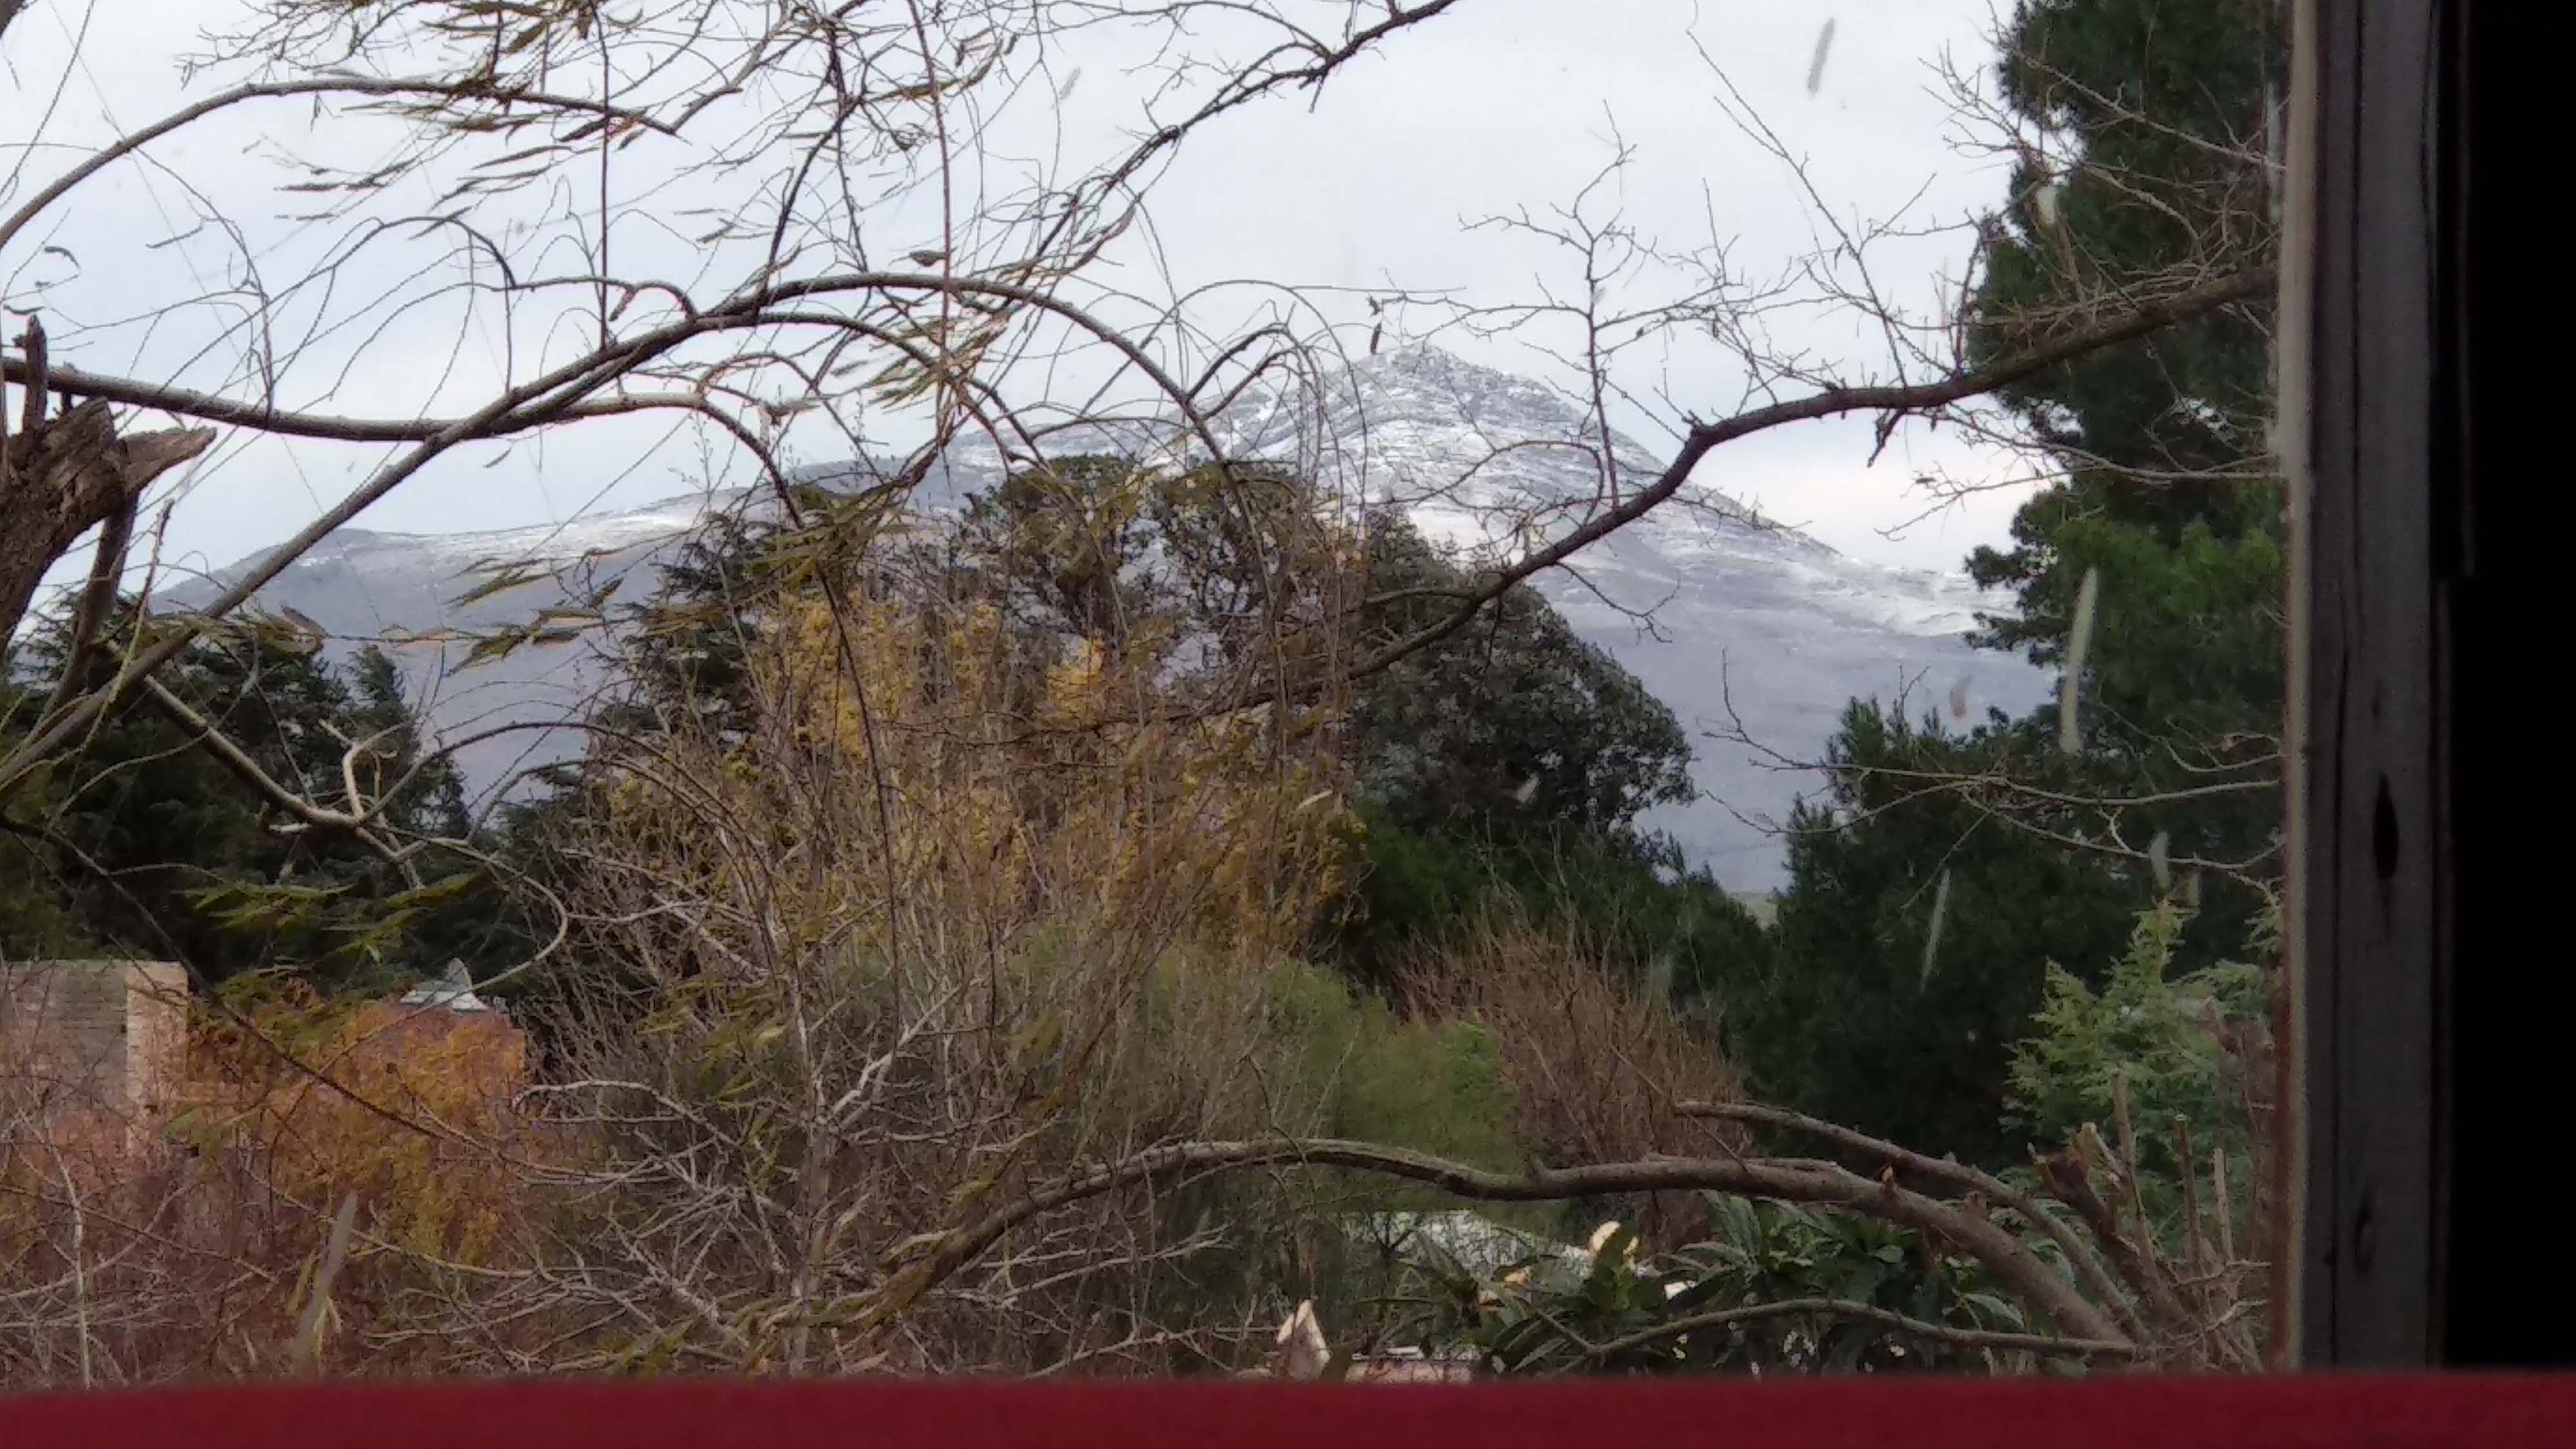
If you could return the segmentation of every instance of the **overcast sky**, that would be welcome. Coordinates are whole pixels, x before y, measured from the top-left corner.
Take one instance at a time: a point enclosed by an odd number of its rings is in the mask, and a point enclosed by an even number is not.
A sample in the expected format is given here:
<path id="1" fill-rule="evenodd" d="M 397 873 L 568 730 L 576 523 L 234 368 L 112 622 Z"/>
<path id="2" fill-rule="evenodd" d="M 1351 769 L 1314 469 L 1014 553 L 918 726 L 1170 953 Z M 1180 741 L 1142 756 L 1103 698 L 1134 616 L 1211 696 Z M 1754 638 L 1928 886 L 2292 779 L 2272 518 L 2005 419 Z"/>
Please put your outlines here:
<path id="1" fill-rule="evenodd" d="M 1411 288 L 1477 304 L 1518 301 L 1575 278 L 1529 239 L 1465 226 L 1480 217 L 1568 202 L 1614 155 L 1614 130 L 1634 151 L 1605 201 L 1644 234 L 1677 247 L 1720 235 L 1741 268 L 1767 272 L 1813 245 L 1815 217 L 1789 176 L 1728 123 L 1702 48 L 1808 167 L 1816 188 L 1845 218 L 1886 217 L 1912 201 L 1921 224 L 1955 223 L 1993 204 L 2006 180 L 2001 166 L 1955 154 L 1932 64 L 1945 49 L 1982 66 L 1993 21 L 1987 0 L 1594 0 L 1467 0 L 1339 75 L 1310 106 L 1303 96 L 1236 113 L 1194 139 L 1155 190 L 1150 225 L 1121 240 L 1114 276 L 1152 294 L 1234 280 L 1349 289 L 1334 320 L 1356 322 L 1361 294 Z M 264 137 L 291 146 L 316 141 L 307 110 L 288 102 L 184 134 L 82 189 L 81 202 L 14 241 L 1 262 L 13 306 L 32 301 L 88 327 L 60 356 L 95 370 L 213 384 L 225 375 L 203 350 L 206 323 L 152 314 L 181 281 L 247 290 L 267 281 L 242 255 L 289 274 L 305 241 L 280 224 L 279 170 L 252 154 Z M 217 87 L 178 72 L 198 30 L 233 15 L 233 0 L 37 0 L 7 35 L 0 99 L 1 212 L 15 207 L 85 147 Z M 1862 558 L 1950 569 L 1972 545 L 2000 538 L 2017 496 L 1996 492 L 1887 536 L 1927 502 L 1910 481 L 1927 466 L 2001 479 L 2013 468 L 1939 435 L 1904 432 L 1873 468 L 1868 419 L 1778 432 L 1720 452 L 1699 477 Z M 545 524 L 685 491 L 706 449 L 659 425 L 587 428 L 530 445 L 451 454 L 360 520 L 381 530 L 436 531 Z M 231 440 L 176 493 L 166 557 L 196 568 L 225 563 L 292 533 L 384 458 L 383 449 Z M 425 306 L 362 351 L 316 344 L 306 367 L 330 367 L 331 411 L 406 412 L 474 392 L 476 331 Z M 1099 151 L 1142 117 L 1142 87 L 1097 55 L 1067 58 L 1060 149 Z M 1727 412 L 1741 394 L 1722 365 L 1686 351 L 1631 357 L 1617 379 L 1640 395 L 1709 414 Z M 1881 282 L 1923 306 L 1963 265 L 1966 239 L 1955 230 L 1879 260 Z M 1869 357 L 1870 331 L 1846 316 L 1806 321 L 1792 340 L 1822 356 Z M 1451 332 L 1440 341 L 1474 360 L 1563 381 L 1538 350 Z M 1275 304 L 1275 290 L 1238 286 L 1209 293 L 1198 321 L 1216 329 Z M 1622 409 L 1621 424 L 1658 446 L 1651 410 Z M 1835 27 L 1814 94 L 1807 89 L 1821 26 Z M 234 215 L 245 241 L 209 232 L 210 211 Z M 672 231 L 630 243 L 686 250 Z M 1004 139 L 1036 139 L 1024 109 Z M 1398 322 L 1418 332 L 1436 319 L 1424 309 Z"/>

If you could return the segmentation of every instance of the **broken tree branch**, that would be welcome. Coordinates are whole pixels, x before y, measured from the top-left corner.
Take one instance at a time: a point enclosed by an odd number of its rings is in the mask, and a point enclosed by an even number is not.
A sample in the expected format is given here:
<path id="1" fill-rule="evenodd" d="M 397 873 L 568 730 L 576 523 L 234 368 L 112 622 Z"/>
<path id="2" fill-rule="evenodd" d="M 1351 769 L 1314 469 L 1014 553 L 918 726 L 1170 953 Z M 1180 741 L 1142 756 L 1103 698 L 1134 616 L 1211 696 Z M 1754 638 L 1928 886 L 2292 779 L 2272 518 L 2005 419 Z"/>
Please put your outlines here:
<path id="1" fill-rule="evenodd" d="M 0 470 L 0 515 L 9 521 L 0 535 L 0 638 L 14 631 L 47 570 L 83 534 L 133 505 L 156 479 L 202 454 L 215 440 L 212 429 L 165 430 L 119 437 L 106 400 L 92 398 L 12 440 L 8 467 Z"/>
<path id="2" fill-rule="evenodd" d="M 1029 1191 L 973 1223 L 944 1233 L 899 1269 L 859 1317 L 863 1329 L 884 1323 L 1017 1227 L 1053 1210 L 1124 1187 L 1231 1170 L 1289 1167 L 1335 1168 L 1418 1182 L 1467 1200 L 1495 1202 L 1558 1201 L 1636 1192 L 1707 1191 L 1841 1208 L 1948 1238 L 1983 1263 L 2030 1306 L 2075 1339 L 2128 1342 L 2111 1315 L 2035 1256 L 2017 1237 L 1992 1222 L 1887 1180 L 1873 1182 L 1832 1163 L 1805 1159 L 1657 1159 L 1502 1174 L 1422 1153 L 1341 1139 L 1284 1139 L 1186 1143 L 1153 1150 Z"/>

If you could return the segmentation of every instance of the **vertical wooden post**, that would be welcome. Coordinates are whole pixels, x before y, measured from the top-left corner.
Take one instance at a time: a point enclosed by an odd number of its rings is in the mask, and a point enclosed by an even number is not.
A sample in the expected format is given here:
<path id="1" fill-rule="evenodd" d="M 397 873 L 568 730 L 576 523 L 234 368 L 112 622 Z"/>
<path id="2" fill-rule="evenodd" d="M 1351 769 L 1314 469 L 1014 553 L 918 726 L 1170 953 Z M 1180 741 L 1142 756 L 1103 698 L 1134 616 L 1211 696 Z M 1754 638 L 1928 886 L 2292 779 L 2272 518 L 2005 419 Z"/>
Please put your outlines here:
<path id="1" fill-rule="evenodd" d="M 2293 106 L 2294 176 L 2282 341 L 2293 564 L 2290 732 L 2293 1049 L 2302 1081 L 2300 1242 L 2290 1277 L 2298 1315 L 2295 1361 L 2302 1367 L 2402 1367 L 2439 1362 L 2449 1116 L 2446 1037 L 2451 959 L 2450 621 L 2444 599 L 2443 508 L 2459 482 L 2441 394 L 2448 380 L 2442 131 L 2448 0 L 2302 0 Z"/>

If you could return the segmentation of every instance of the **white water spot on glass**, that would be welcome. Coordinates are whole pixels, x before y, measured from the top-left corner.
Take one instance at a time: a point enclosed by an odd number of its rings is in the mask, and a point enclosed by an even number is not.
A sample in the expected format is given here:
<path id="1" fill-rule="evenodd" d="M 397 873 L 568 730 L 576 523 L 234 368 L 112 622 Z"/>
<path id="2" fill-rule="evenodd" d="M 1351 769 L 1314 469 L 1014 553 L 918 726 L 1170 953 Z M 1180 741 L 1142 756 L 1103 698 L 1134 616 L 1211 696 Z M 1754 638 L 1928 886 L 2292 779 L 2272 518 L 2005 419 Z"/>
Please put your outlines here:
<path id="1" fill-rule="evenodd" d="M 2099 590 L 2099 568 L 2088 568 L 2079 587 L 2061 685 L 2059 728 L 2059 743 L 2063 753 L 2076 754 L 2080 747 L 2078 700 L 2097 609 Z"/>
<path id="2" fill-rule="evenodd" d="M 2055 232 L 2060 223 L 2060 197 L 2062 182 L 2053 179 L 2038 188 L 2034 195 L 2034 203 L 2038 218 L 2044 226 Z"/>
<path id="3" fill-rule="evenodd" d="M 1922 967 L 1922 984 L 1927 987 L 1935 971 L 1939 946 L 1945 923 L 1951 880 L 1950 872 L 1945 868 L 1937 882 L 1924 949 Z"/>

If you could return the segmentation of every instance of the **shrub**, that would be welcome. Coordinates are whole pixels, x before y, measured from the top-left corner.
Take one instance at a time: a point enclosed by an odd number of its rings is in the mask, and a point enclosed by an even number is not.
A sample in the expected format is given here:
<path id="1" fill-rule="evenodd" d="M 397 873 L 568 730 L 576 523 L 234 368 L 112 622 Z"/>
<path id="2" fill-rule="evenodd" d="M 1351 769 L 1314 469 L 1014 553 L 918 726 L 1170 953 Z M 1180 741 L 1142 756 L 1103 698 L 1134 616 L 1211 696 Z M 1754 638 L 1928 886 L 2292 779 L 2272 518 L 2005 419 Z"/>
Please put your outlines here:
<path id="1" fill-rule="evenodd" d="M 1683 1116 L 1674 1109 L 1686 1101 L 1734 1101 L 1739 1089 L 1707 1028 L 1624 982 L 1585 954 L 1577 938 L 1498 913 L 1480 919 L 1446 948 L 1421 952 L 1402 980 L 1403 997 L 1410 1010 L 1433 1020 L 1471 1023 L 1481 1029 L 1512 1092 L 1516 1133 L 1543 1166 L 1638 1160 L 1656 1154 L 1693 1155 L 1744 1144 L 1739 1132 Z M 1686 1196 L 1637 1206 L 1634 1215 L 1651 1246 L 1684 1242 L 1699 1226 L 1698 1201 Z"/>

